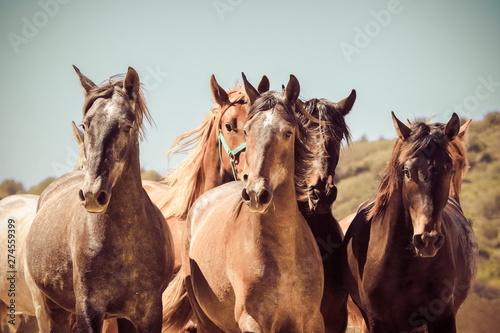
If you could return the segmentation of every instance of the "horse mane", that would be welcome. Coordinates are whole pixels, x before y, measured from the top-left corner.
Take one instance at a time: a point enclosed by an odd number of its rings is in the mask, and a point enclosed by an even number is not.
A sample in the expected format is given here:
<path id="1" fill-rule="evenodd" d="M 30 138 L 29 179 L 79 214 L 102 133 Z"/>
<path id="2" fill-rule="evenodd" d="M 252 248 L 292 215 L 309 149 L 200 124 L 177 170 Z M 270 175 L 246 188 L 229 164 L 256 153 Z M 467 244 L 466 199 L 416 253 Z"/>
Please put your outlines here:
<path id="1" fill-rule="evenodd" d="M 95 101 L 99 98 L 103 98 L 108 99 L 112 97 L 114 93 L 121 95 L 124 99 L 129 99 L 123 89 L 123 84 L 124 74 L 119 74 L 109 78 L 107 82 L 90 90 L 85 99 L 83 107 L 83 115 L 85 116 L 88 111 L 92 106 Z M 145 117 L 151 125 L 153 121 L 146 104 L 143 92 L 141 87 L 138 92 L 135 103 L 135 107 L 132 111 L 135 117 L 135 124 L 139 132 L 139 137 L 143 140 L 145 132 L 144 119 Z"/>
<path id="2" fill-rule="evenodd" d="M 217 104 L 211 108 L 211 112 L 204 117 L 201 125 L 193 130 L 178 136 L 168 152 L 168 155 L 183 153 L 189 153 L 189 155 L 173 169 L 171 173 L 164 175 L 163 181 L 172 187 L 162 198 L 157 204 L 165 217 L 169 217 L 173 216 L 183 219 L 187 216 L 187 212 L 197 198 L 205 191 L 204 163 L 204 157 L 209 149 L 217 149 L 218 131 L 218 126 L 222 117 L 228 108 L 223 108 Z M 237 103 L 247 103 L 247 97 L 243 88 L 236 86 L 228 92 L 229 99 L 232 104 Z"/>
<path id="3" fill-rule="evenodd" d="M 345 121 L 345 117 L 337 108 L 335 103 L 325 99 L 317 99 L 315 98 L 310 100 L 303 102 L 304 109 L 311 115 L 315 117 L 320 121 L 317 126 L 320 126 L 320 135 L 324 138 L 326 137 L 333 138 L 340 143 L 344 139 L 348 145 L 351 140 L 351 136 L 350 131 Z M 304 123 L 310 124 L 310 120 L 306 119 L 301 115 L 299 115 Z"/>
<path id="4" fill-rule="evenodd" d="M 310 170 L 312 161 L 314 156 L 310 148 L 310 133 L 308 129 L 298 116 L 297 112 L 307 117 L 306 112 L 301 103 L 297 103 L 290 105 L 286 100 L 282 93 L 269 91 L 262 94 L 254 103 L 249 111 L 248 120 L 252 119 L 257 113 L 273 109 L 280 104 L 285 111 L 289 121 L 295 126 L 296 130 L 294 155 L 295 163 L 295 187 L 297 200 L 302 201 L 307 200 L 308 194 L 305 182 L 306 176 Z"/>
<path id="5" fill-rule="evenodd" d="M 380 181 L 373 205 L 368 212 L 368 219 L 371 219 L 380 214 L 383 214 L 388 206 L 391 197 L 396 190 L 401 186 L 402 166 L 405 161 L 421 153 L 426 153 L 425 151 L 429 145 L 435 144 L 442 147 L 451 157 L 450 144 L 443 130 L 445 125 L 440 123 L 428 124 L 421 122 L 417 122 L 410 125 L 411 133 L 409 137 L 404 141 L 399 138 L 396 139 L 391 158 L 388 163 Z"/>

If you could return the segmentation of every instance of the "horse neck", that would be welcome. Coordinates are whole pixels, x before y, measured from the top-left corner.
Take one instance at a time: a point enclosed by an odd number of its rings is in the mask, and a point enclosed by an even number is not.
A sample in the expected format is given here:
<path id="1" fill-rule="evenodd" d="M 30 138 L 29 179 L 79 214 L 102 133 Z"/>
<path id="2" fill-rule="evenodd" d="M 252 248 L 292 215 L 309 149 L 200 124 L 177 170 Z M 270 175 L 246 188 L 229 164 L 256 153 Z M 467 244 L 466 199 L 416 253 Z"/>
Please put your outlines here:
<path id="1" fill-rule="evenodd" d="M 219 154 L 218 143 L 218 139 L 217 135 L 212 135 L 210 142 L 207 142 L 207 148 L 204 153 L 202 166 L 199 172 L 198 180 L 201 182 L 198 186 L 198 193 L 196 193 L 195 198 L 196 199 L 205 192 L 230 181 L 233 180 L 232 176 L 228 175 L 221 162 L 221 157 Z M 212 130 L 218 133 L 215 127 Z M 225 154 L 223 150 L 221 154 Z"/>
<path id="2" fill-rule="evenodd" d="M 412 238 L 413 231 L 411 221 L 408 221 L 406 211 L 403 202 L 401 189 L 399 188 L 394 191 L 389 199 L 388 205 L 383 212 L 376 215 L 371 222 L 371 230 L 370 237 L 375 239 L 385 245 L 381 248 L 389 247 L 397 252 L 408 249 L 409 242 Z"/>
<path id="3" fill-rule="evenodd" d="M 137 211 L 138 209 L 142 209 L 141 205 L 144 192 L 143 192 L 140 169 L 140 165 L 138 144 L 137 144 L 133 153 L 133 157 L 129 159 L 128 164 L 118 178 L 112 190 L 112 194 L 107 212 L 115 214 L 117 212 L 127 215 L 132 211 Z"/>
<path id="4" fill-rule="evenodd" d="M 296 199 L 289 200 L 296 197 L 294 183 L 291 182 L 278 187 L 274 190 L 273 197 L 273 201 L 268 209 L 265 213 L 250 213 L 250 219 L 249 224 L 255 237 L 262 239 L 263 243 L 273 247 L 278 247 L 283 244 L 289 244 L 297 233 L 302 233 L 301 224 L 306 222 L 299 210 Z M 289 246 L 285 245 L 284 249 L 290 251 Z"/>

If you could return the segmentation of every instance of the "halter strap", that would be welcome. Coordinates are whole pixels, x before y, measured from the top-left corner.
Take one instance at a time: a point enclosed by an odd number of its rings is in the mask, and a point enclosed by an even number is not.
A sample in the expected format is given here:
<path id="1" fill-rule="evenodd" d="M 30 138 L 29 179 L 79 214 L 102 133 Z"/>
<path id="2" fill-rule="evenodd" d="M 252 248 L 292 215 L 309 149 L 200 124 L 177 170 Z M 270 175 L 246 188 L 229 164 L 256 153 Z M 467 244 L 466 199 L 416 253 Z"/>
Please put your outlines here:
<path id="1" fill-rule="evenodd" d="M 222 156 L 222 147 L 223 147 L 229 158 L 229 160 L 233 175 L 235 180 L 237 180 L 237 173 L 235 167 L 235 159 L 238 154 L 246 149 L 246 142 L 231 150 L 224 137 L 220 128 L 219 129 L 219 135 L 218 139 L 219 153 L 221 164 L 223 163 Z"/>

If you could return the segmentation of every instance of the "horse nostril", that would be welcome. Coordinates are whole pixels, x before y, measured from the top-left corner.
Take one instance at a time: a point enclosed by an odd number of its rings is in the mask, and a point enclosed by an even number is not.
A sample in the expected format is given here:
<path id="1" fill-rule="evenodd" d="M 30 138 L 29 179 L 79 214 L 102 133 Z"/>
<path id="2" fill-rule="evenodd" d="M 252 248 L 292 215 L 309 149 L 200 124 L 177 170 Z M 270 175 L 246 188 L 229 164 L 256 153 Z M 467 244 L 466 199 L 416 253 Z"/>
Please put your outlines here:
<path id="1" fill-rule="evenodd" d="M 242 197 L 245 202 L 249 202 L 250 201 L 250 197 L 247 192 L 246 188 L 245 187 L 242 191 Z"/>
<path id="2" fill-rule="evenodd" d="M 101 191 L 98 196 L 97 199 L 97 201 L 100 205 L 105 206 L 108 202 L 109 196 L 107 192 L 105 191 Z"/>
<path id="3" fill-rule="evenodd" d="M 437 238 L 434 243 L 434 247 L 438 249 L 441 248 L 444 243 L 445 238 L 444 235 L 440 234 L 439 235 L 438 233 Z"/>
<path id="4" fill-rule="evenodd" d="M 243 176 L 243 180 L 246 181 L 248 180 L 248 174 L 244 174 Z"/>
<path id="5" fill-rule="evenodd" d="M 421 234 L 417 235 L 414 235 L 413 238 L 413 242 L 416 249 L 421 249 L 425 247 L 425 244 L 422 238 L 423 235 Z"/>
<path id="6" fill-rule="evenodd" d="M 271 196 L 270 192 L 265 189 L 263 189 L 260 193 L 258 197 L 258 200 L 259 204 L 266 204 L 270 202 L 271 200 Z"/>
<path id="7" fill-rule="evenodd" d="M 79 197 L 82 202 L 86 201 L 85 200 L 84 193 L 83 195 L 83 190 L 80 189 L 79 192 Z"/>

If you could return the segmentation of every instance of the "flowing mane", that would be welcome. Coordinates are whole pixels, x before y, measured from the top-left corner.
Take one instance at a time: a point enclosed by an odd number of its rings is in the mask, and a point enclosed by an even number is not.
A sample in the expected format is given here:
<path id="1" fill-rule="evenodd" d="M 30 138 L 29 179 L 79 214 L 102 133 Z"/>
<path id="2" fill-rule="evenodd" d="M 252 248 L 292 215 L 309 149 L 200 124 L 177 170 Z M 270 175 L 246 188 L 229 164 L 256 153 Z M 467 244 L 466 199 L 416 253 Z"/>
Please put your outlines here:
<path id="1" fill-rule="evenodd" d="M 122 74 L 111 76 L 108 81 L 102 85 L 94 88 L 87 94 L 83 107 L 83 115 L 85 115 L 92 106 L 95 101 L 99 98 L 111 98 L 115 93 L 120 95 L 127 99 L 123 90 L 123 81 L 124 75 Z M 145 130 L 143 121 L 145 117 L 151 125 L 152 121 L 152 118 L 148 110 L 144 97 L 142 89 L 139 89 L 135 106 L 132 110 L 135 116 L 135 125 L 137 126 L 141 140 L 144 136 Z"/>
<path id="2" fill-rule="evenodd" d="M 217 103 L 204 118 L 201 125 L 197 128 L 189 132 L 179 135 L 168 152 L 169 156 L 180 153 L 190 153 L 178 166 L 173 169 L 171 173 L 164 175 L 163 181 L 172 187 L 157 203 L 158 206 L 166 218 L 173 216 L 183 219 L 185 218 L 189 209 L 193 203 L 204 191 L 205 186 L 204 167 L 204 161 L 208 151 L 217 149 L 218 132 L 221 119 L 228 107 L 223 109 Z M 236 85 L 232 90 L 228 91 L 229 99 L 232 104 L 237 103 L 247 103 L 247 97 L 243 88 Z"/>
<path id="3" fill-rule="evenodd" d="M 252 119 L 257 113 L 270 110 L 274 108 L 278 105 L 281 105 L 283 110 L 286 112 L 290 122 L 296 127 L 297 131 L 295 139 L 295 179 L 297 200 L 307 200 L 307 188 L 304 180 L 305 180 L 310 168 L 313 157 L 308 140 L 310 138 L 310 134 L 307 128 L 299 118 L 298 112 L 306 117 L 309 116 L 300 103 L 295 103 L 294 106 L 286 105 L 285 97 L 280 93 L 269 91 L 268 92 L 261 94 L 252 106 L 248 115 L 248 120 Z"/>
<path id="4" fill-rule="evenodd" d="M 407 160 L 421 153 L 426 154 L 430 154 L 436 147 L 440 146 L 451 156 L 450 144 L 444 133 L 444 124 L 439 123 L 429 124 L 421 122 L 410 124 L 411 133 L 407 140 L 403 141 L 399 138 L 395 142 L 391 158 L 388 163 L 380 182 L 377 193 L 373 201 L 373 205 L 368 212 L 368 219 L 371 219 L 380 214 L 383 214 L 388 206 L 391 196 L 400 186 L 402 175 L 402 164 Z"/>
<path id="5" fill-rule="evenodd" d="M 320 135 L 323 137 L 332 138 L 341 143 L 343 139 L 349 144 L 351 139 L 351 135 L 343 114 L 336 108 L 336 104 L 326 99 L 318 99 L 314 98 L 303 103 L 304 109 L 311 115 L 319 120 L 318 126 L 321 128 Z M 310 120 L 306 119 L 302 119 L 303 122 L 307 124 Z M 300 114 L 299 117 L 304 118 Z M 324 143 L 326 140 L 323 140 Z"/>

